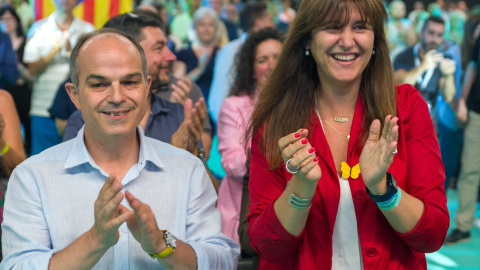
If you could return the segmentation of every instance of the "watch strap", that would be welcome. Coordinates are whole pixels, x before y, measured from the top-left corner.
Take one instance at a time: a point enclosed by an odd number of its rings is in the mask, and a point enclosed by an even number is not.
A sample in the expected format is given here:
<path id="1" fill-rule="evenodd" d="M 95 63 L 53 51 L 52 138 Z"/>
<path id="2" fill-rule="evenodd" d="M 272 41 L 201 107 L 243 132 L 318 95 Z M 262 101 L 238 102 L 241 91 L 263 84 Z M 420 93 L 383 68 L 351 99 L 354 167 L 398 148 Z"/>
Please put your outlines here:
<path id="1" fill-rule="evenodd" d="M 391 199 L 397 192 L 397 188 L 394 186 L 393 181 L 394 178 L 393 177 L 390 172 L 389 174 L 388 171 L 386 175 L 387 177 L 387 191 L 385 194 L 379 195 L 374 195 L 370 192 L 368 188 L 366 188 L 366 191 L 369 196 L 374 202 L 378 203 L 387 201 Z"/>
<path id="2" fill-rule="evenodd" d="M 170 233 L 165 230 L 162 230 L 164 234 L 164 239 L 166 243 L 167 247 L 165 249 L 158 253 L 153 254 L 149 254 L 149 256 L 153 259 L 159 258 L 163 259 L 175 252 L 175 247 L 169 241 L 167 236 L 167 232 L 168 234 Z"/>

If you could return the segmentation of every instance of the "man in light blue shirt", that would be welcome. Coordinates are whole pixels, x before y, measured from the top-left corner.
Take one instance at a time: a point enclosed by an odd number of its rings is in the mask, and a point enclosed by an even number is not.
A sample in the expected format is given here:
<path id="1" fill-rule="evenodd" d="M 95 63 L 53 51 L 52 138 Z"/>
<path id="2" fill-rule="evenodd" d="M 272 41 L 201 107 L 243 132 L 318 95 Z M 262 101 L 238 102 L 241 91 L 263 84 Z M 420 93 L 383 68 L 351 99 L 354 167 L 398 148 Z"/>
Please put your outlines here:
<path id="1" fill-rule="evenodd" d="M 185 151 L 145 136 L 138 124 L 144 119 L 151 78 L 147 73 L 146 59 L 141 46 L 129 36 L 112 29 L 103 29 L 82 37 L 72 52 L 70 68 L 72 80 L 66 87 L 71 99 L 82 114 L 85 124 L 76 138 L 47 150 L 30 158 L 15 169 L 10 179 L 5 205 L 2 241 L 4 256 L 0 269 L 156 269 L 173 268 L 180 269 L 234 269 L 239 253 L 239 248 L 233 241 L 220 233 L 220 215 L 215 206 L 216 194 L 202 163 L 198 158 Z"/>

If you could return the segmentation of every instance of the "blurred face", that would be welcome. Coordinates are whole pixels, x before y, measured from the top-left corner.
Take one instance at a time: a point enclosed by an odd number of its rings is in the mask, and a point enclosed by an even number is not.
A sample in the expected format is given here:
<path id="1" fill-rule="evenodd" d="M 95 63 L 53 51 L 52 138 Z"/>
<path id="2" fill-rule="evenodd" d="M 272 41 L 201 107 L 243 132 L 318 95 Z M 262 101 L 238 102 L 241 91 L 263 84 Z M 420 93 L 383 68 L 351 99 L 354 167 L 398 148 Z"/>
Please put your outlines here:
<path id="1" fill-rule="evenodd" d="M 404 3 L 402 2 L 393 2 L 390 8 L 391 14 L 394 18 L 399 19 L 404 17 L 406 13 L 406 8 Z"/>
<path id="2" fill-rule="evenodd" d="M 17 27 L 17 23 L 15 18 L 9 11 L 5 11 L 5 12 L 0 18 L 2 25 L 2 31 L 4 31 L 6 33 L 10 34 L 15 32 Z"/>
<path id="3" fill-rule="evenodd" d="M 198 38 L 202 43 L 208 43 L 206 44 L 213 42 L 215 38 L 216 30 L 215 20 L 209 16 L 206 16 L 206 17 L 196 23 L 195 28 Z"/>
<path id="4" fill-rule="evenodd" d="M 371 59 L 374 42 L 374 33 L 371 25 L 367 22 L 362 21 L 360 14 L 357 9 L 353 9 L 349 21 L 343 29 L 340 22 L 337 26 L 333 25 L 330 29 L 316 30 L 312 31 L 311 53 L 316 63 L 319 76 L 322 83 L 345 84 L 345 83 L 360 82 L 362 74 Z"/>
<path id="5" fill-rule="evenodd" d="M 169 74 L 171 70 L 171 66 L 176 59 L 175 55 L 168 49 L 167 44 L 167 39 L 161 29 L 156 27 L 146 27 L 141 30 L 144 37 L 144 39 L 138 43 L 143 47 L 146 57 L 148 70 L 148 74 L 152 77 L 152 87 L 156 88 L 156 87 L 169 84 Z"/>
<path id="6" fill-rule="evenodd" d="M 56 9 L 64 12 L 68 13 L 72 12 L 78 1 L 79 0 L 54 0 L 54 2 Z"/>
<path id="7" fill-rule="evenodd" d="M 279 57 L 282 45 L 279 41 L 271 39 L 262 42 L 257 46 L 256 51 L 254 62 L 254 77 L 256 80 L 258 89 L 261 89 L 264 85 L 274 68 L 276 67 L 278 58 Z"/>
<path id="8" fill-rule="evenodd" d="M 421 41 L 422 47 L 425 51 L 434 50 L 438 48 L 443 41 L 443 37 L 445 29 L 445 27 L 443 24 L 439 23 L 431 22 L 431 20 L 423 31 L 422 30 L 421 37 Z"/>
<path id="9" fill-rule="evenodd" d="M 209 0 L 208 5 L 210 7 L 216 11 L 218 15 L 220 13 L 221 9 L 221 5 L 222 5 L 220 0 Z"/>
<path id="10" fill-rule="evenodd" d="M 259 29 L 270 27 L 274 27 L 274 24 L 272 20 L 272 17 L 269 11 L 265 11 L 265 15 L 260 18 L 256 20 L 256 30 L 261 30 Z"/>
<path id="11" fill-rule="evenodd" d="M 141 56 L 134 44 L 122 37 L 102 35 L 94 37 L 85 43 L 78 56 L 79 84 L 77 89 L 71 84 L 66 85 L 70 96 L 76 107 L 80 109 L 85 122 L 85 137 L 94 138 L 99 141 L 111 140 L 115 138 L 127 138 L 131 136 L 136 136 L 136 128 L 144 116 L 147 106 L 147 96 L 150 84 L 150 77 L 145 81 L 142 67 Z"/>

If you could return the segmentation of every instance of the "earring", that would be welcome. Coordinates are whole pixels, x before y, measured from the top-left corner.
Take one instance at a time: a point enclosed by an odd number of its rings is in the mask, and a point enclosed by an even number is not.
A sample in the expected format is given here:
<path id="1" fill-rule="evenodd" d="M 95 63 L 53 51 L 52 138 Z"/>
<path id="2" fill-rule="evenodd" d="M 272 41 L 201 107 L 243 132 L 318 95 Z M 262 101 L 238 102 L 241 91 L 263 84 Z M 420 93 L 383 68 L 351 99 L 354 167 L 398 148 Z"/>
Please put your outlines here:
<path id="1" fill-rule="evenodd" d="M 375 55 L 375 48 L 373 48 L 372 53 L 372 55 Z"/>
<path id="2" fill-rule="evenodd" d="M 310 50 L 308 49 L 306 49 L 305 54 L 305 56 L 309 56 L 310 54 Z"/>

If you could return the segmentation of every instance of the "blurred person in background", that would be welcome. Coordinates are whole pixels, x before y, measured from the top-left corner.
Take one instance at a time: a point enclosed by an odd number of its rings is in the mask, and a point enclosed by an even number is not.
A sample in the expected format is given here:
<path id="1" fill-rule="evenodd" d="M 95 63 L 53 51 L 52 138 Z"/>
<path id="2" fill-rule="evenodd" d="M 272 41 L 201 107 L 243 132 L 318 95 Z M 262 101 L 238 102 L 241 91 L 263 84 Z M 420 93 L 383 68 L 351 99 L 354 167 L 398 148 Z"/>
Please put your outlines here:
<path id="1" fill-rule="evenodd" d="M 233 82 L 234 75 L 232 69 L 235 55 L 240 49 L 247 37 L 249 33 L 251 33 L 267 27 L 273 27 L 272 17 L 268 10 L 265 2 L 246 2 L 240 14 L 240 25 L 244 32 L 239 38 L 229 43 L 220 50 L 216 58 L 214 69 L 214 76 L 212 81 L 208 103 L 209 112 L 213 120 L 216 124 L 221 104 L 228 94 Z"/>
<path id="2" fill-rule="evenodd" d="M 58 134 L 55 122 L 50 116 L 48 110 L 52 104 L 58 88 L 59 84 L 65 80 L 68 76 L 69 68 L 69 58 L 72 49 L 81 35 L 93 31 L 94 29 L 93 25 L 78 18 L 73 15 L 73 10 L 79 0 L 54 0 L 55 10 L 53 14 L 46 18 L 35 22 L 29 30 L 27 43 L 25 47 L 23 62 L 26 63 L 28 70 L 35 78 L 33 86 L 32 98 L 30 114 L 31 118 L 31 154 L 35 155 L 46 149 L 59 143 L 61 139 Z"/>
<path id="3" fill-rule="evenodd" d="M 480 69 L 478 66 L 480 62 L 480 40 L 478 37 L 471 54 L 471 58 L 466 70 L 463 85 L 461 98 L 459 99 L 457 113 L 458 120 L 465 125 L 463 146 L 461 160 L 461 166 L 457 188 L 459 205 L 455 216 L 456 228 L 452 230 L 445 240 L 445 244 L 450 245 L 462 242 L 469 241 L 471 236 L 470 232 L 474 224 L 476 205 L 478 201 L 480 181 L 480 142 L 479 138 L 480 130 Z"/>
<path id="4" fill-rule="evenodd" d="M 296 11 L 292 8 L 292 0 L 283 0 L 282 3 L 283 8 L 282 12 L 278 15 L 278 29 L 283 32 L 287 32 L 289 26 L 291 22 L 292 22 L 296 15 Z"/>
<path id="5" fill-rule="evenodd" d="M 32 86 L 34 81 L 34 77 L 29 72 L 23 61 L 22 63 L 26 41 L 26 38 L 19 18 L 15 10 L 9 6 L 5 6 L 0 9 L 0 18 L 2 30 L 9 35 L 12 45 L 12 47 L 16 54 L 17 66 L 19 77 L 14 84 L 6 83 L 5 88 L 13 97 L 24 132 L 24 138 L 26 151 L 30 152 L 31 131 L 30 130 L 30 117 L 29 115 L 31 102 Z"/>
<path id="6" fill-rule="evenodd" d="M 231 3 L 225 3 L 222 7 L 220 13 L 220 17 L 227 29 L 228 35 L 230 41 L 234 40 L 238 38 L 240 34 L 240 30 L 238 27 L 238 12 L 237 7 L 235 4 Z"/>
<path id="7" fill-rule="evenodd" d="M 26 157 L 23 144 L 19 118 L 12 98 L 10 94 L 4 90 L 0 90 L 0 178 L 4 177 L 9 178 L 14 168 L 23 161 Z"/>
<path id="8" fill-rule="evenodd" d="M 444 41 L 445 23 L 442 18 L 431 16 L 424 24 L 419 42 L 413 46 L 400 53 L 394 61 L 395 79 L 398 84 L 407 83 L 415 86 L 420 92 L 429 106 L 430 112 L 435 126 L 438 131 L 442 158 L 445 169 L 446 180 L 444 184 L 447 189 L 448 182 L 456 173 L 458 169 L 463 135 L 462 130 L 457 127 L 454 110 L 456 106 L 456 101 L 460 96 L 461 71 L 460 62 L 460 47 L 445 40 Z"/>
<path id="9" fill-rule="evenodd" d="M 194 14 L 191 35 L 192 43 L 185 49 L 180 50 L 176 54 L 177 60 L 173 66 L 173 75 L 178 78 L 191 80 L 199 85 L 206 100 L 208 100 L 213 73 L 215 58 L 219 49 L 217 42 L 220 36 L 220 26 L 221 22 L 216 11 L 208 7 L 200 7 Z"/>
<path id="10" fill-rule="evenodd" d="M 415 1 L 414 4 L 413 9 L 408 15 L 408 17 L 409 21 L 413 23 L 418 15 L 423 11 L 425 11 L 425 6 L 423 2 L 421 1 Z"/>
<path id="11" fill-rule="evenodd" d="M 235 76 L 234 83 L 230 91 L 230 95 L 222 104 L 219 115 L 217 132 L 219 140 L 218 148 L 221 155 L 221 164 L 227 174 L 221 182 L 217 207 L 220 211 L 222 218 L 222 233 L 233 239 L 240 245 L 238 231 L 241 207 L 242 183 L 247 169 L 245 165 L 247 160 L 246 149 L 250 148 L 250 145 L 244 146 L 245 133 L 257 99 L 267 79 L 275 67 L 281 50 L 281 32 L 272 28 L 265 28 L 249 35 L 235 59 Z"/>
<path id="12" fill-rule="evenodd" d="M 387 36 L 390 48 L 390 53 L 391 59 L 395 59 L 398 54 L 406 48 L 414 44 L 416 41 L 412 24 L 406 17 L 405 19 L 406 11 L 406 7 L 404 2 L 400 0 L 396 0 L 391 2 L 389 7 L 390 11 L 390 17 L 387 26 Z"/>

